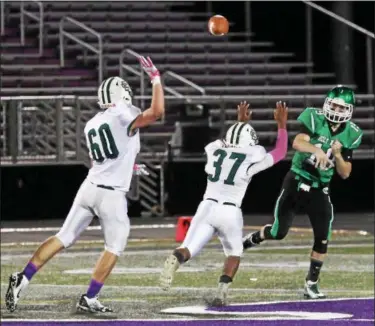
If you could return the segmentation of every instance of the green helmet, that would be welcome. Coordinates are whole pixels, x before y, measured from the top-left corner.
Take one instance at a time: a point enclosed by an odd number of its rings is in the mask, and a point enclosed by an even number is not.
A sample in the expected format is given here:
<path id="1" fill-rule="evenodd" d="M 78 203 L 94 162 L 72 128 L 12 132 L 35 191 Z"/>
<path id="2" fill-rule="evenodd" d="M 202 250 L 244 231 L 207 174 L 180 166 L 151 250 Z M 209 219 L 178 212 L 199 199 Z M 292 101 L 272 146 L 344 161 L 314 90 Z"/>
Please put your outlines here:
<path id="1" fill-rule="evenodd" d="M 354 91 L 350 88 L 340 85 L 338 85 L 329 91 L 326 98 L 324 103 L 323 110 L 325 116 L 328 121 L 335 123 L 342 123 L 350 120 L 352 116 L 354 105 L 355 107 L 355 96 Z"/>

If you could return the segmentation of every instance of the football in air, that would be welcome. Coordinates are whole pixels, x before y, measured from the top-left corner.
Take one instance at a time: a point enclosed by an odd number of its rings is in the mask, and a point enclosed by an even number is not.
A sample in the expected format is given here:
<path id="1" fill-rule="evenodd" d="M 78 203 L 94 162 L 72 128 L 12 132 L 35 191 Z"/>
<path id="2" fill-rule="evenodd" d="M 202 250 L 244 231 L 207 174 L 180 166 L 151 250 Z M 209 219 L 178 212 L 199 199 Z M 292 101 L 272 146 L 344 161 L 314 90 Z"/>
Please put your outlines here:
<path id="1" fill-rule="evenodd" d="M 208 29 L 211 34 L 217 36 L 222 36 L 227 34 L 229 30 L 229 23 L 227 19 L 224 16 L 220 15 L 216 15 L 211 17 L 208 23 Z"/>

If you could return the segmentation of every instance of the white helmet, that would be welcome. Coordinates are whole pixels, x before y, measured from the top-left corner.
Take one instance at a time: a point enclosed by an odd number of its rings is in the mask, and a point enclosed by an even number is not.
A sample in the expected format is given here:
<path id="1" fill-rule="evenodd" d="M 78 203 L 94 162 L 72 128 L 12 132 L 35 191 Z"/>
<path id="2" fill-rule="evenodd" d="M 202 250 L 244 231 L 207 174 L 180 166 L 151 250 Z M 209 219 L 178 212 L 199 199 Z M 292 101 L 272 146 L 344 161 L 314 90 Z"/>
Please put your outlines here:
<path id="1" fill-rule="evenodd" d="M 115 105 L 118 102 L 122 100 L 126 103 L 132 105 L 132 100 L 133 94 L 131 89 L 129 85 L 126 81 L 119 77 L 111 77 L 104 80 L 101 84 L 98 90 L 98 99 L 99 99 L 98 103 L 101 108 L 105 109 Z"/>
<path id="2" fill-rule="evenodd" d="M 247 123 L 243 122 L 237 122 L 229 128 L 226 134 L 225 138 L 225 142 L 229 145 L 236 147 L 254 146 L 258 144 L 258 138 L 255 131 L 251 125 Z"/>

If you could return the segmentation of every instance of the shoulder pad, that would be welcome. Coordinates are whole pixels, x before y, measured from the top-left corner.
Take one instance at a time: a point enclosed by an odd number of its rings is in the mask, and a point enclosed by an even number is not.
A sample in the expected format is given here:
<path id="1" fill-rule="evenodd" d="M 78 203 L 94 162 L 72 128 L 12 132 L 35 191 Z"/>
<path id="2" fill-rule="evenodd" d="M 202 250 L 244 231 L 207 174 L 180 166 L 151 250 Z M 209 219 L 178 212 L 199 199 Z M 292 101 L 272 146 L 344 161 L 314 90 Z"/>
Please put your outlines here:
<path id="1" fill-rule="evenodd" d="M 355 124 L 354 122 L 350 121 L 349 122 L 349 129 L 350 145 L 351 143 L 350 149 L 354 149 L 358 147 L 361 144 L 363 133 L 362 129 Z"/>

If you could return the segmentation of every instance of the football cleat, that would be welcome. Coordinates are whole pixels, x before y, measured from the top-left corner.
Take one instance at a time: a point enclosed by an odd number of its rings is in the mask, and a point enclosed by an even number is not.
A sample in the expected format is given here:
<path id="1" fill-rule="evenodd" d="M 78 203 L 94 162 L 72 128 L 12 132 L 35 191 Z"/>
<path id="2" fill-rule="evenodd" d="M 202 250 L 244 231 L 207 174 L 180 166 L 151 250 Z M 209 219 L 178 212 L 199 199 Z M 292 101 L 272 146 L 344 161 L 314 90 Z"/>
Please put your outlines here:
<path id="1" fill-rule="evenodd" d="M 21 291 L 25 289 L 28 285 L 29 281 L 23 273 L 19 273 L 17 272 L 12 274 L 9 278 L 9 285 L 6 294 L 5 300 L 8 311 L 13 312 L 16 310 L 17 304 L 19 300 Z"/>
<path id="2" fill-rule="evenodd" d="M 224 283 L 220 282 L 218 287 L 217 292 L 215 296 L 211 302 L 208 304 L 211 306 L 217 307 L 224 306 L 228 304 L 227 300 L 228 292 L 229 287 L 231 283 Z"/>
<path id="3" fill-rule="evenodd" d="M 322 299 L 326 298 L 326 295 L 320 292 L 318 286 L 318 281 L 316 282 L 312 282 L 314 281 L 307 280 L 306 282 L 305 280 L 304 291 L 304 297 L 307 299 Z"/>
<path id="4" fill-rule="evenodd" d="M 160 285 L 161 289 L 165 291 L 169 290 L 173 280 L 175 272 L 176 272 L 180 265 L 176 256 L 172 255 L 170 255 L 166 260 L 164 264 L 164 267 L 161 273 L 160 278 Z"/>
<path id="5" fill-rule="evenodd" d="M 89 298 L 85 295 L 82 295 L 79 301 L 76 306 L 78 312 L 79 311 L 94 313 L 110 313 L 114 311 L 111 308 L 107 307 L 100 303 L 97 296 L 93 298 Z"/>
<path id="6" fill-rule="evenodd" d="M 259 244 L 254 242 L 253 239 L 253 235 L 256 233 L 254 232 L 246 235 L 242 240 L 243 244 L 243 248 L 244 250 L 250 248 L 254 247 L 259 245 Z"/>

